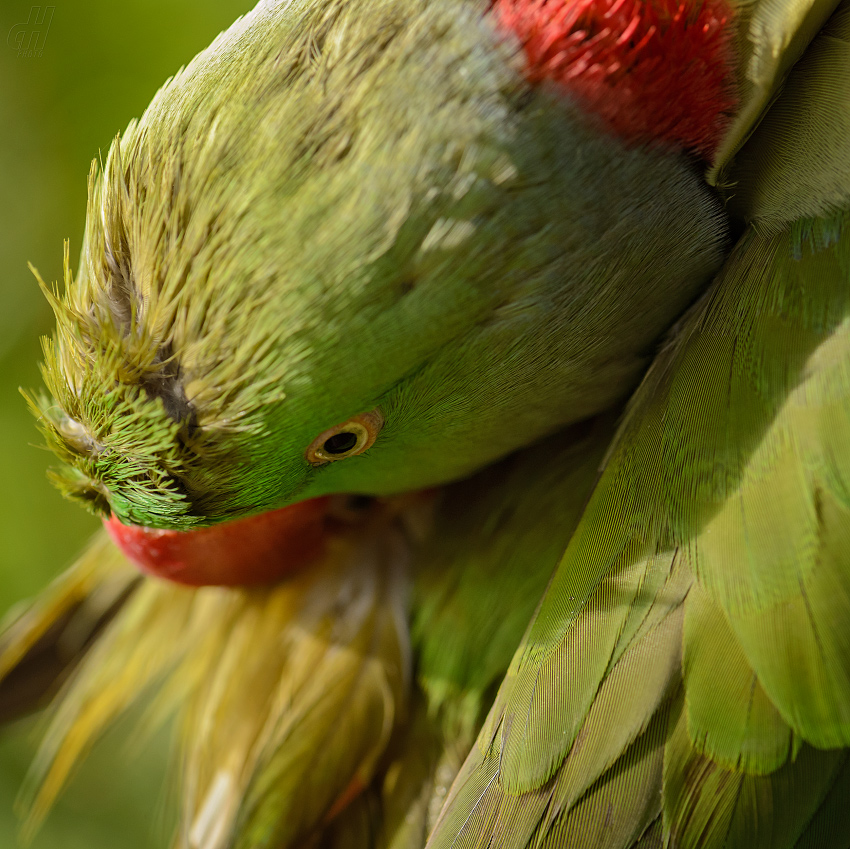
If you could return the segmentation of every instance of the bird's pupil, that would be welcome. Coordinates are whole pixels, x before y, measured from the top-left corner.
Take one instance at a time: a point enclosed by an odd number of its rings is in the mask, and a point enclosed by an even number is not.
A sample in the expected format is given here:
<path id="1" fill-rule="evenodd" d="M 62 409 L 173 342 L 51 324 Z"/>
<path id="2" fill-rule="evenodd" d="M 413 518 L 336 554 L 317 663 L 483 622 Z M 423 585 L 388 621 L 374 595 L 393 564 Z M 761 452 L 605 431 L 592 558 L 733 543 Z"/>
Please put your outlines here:
<path id="1" fill-rule="evenodd" d="M 329 454 L 342 454 L 348 452 L 356 446 L 358 439 L 357 435 L 352 432 L 342 431 L 330 437 L 324 442 L 323 447 L 324 451 Z"/>

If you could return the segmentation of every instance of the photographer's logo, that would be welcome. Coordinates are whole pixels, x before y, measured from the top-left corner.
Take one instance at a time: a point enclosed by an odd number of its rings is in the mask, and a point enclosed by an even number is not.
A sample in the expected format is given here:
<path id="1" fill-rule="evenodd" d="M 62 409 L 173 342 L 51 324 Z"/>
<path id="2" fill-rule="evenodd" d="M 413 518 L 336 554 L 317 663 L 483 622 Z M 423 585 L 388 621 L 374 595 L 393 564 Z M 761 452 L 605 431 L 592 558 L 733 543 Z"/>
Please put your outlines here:
<path id="1" fill-rule="evenodd" d="M 30 10 L 28 20 L 14 25 L 9 31 L 6 42 L 8 46 L 16 51 L 18 57 L 38 57 L 42 55 L 44 45 L 56 6 L 32 6 Z"/>

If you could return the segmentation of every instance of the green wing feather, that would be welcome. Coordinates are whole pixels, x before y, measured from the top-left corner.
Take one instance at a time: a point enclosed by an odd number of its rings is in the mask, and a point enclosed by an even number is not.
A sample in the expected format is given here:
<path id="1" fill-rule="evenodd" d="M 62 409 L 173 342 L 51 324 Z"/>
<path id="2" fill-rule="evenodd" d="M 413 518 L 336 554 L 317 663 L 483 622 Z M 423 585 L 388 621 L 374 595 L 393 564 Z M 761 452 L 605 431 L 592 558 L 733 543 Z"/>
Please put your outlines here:
<path id="1" fill-rule="evenodd" d="M 758 220 L 761 232 L 774 232 L 799 218 L 837 214 L 850 204 L 850 105 L 850 3 L 843 1 L 814 39 L 802 59 L 794 66 L 779 96 L 749 141 L 735 158 L 722 178 L 732 184 L 730 208 L 743 217 Z"/>
<path id="2" fill-rule="evenodd" d="M 721 185 L 727 181 L 726 169 L 763 115 L 791 69 L 838 5 L 837 0 L 757 0 L 753 2 L 738 1 L 735 5 L 738 18 L 738 36 L 735 46 L 738 59 L 738 75 L 741 100 L 740 107 L 715 157 L 714 164 L 708 175 L 709 183 Z"/>
<path id="3" fill-rule="evenodd" d="M 849 816 L 838 800 L 847 783 L 845 749 L 850 746 L 850 209 L 850 147 L 841 129 L 850 114 L 846 70 L 850 4 L 844 3 L 833 14 L 789 76 L 761 127 L 742 131 L 725 174 L 736 175 L 736 209 L 750 222 L 709 291 L 679 324 L 633 398 L 587 507 L 431 837 L 430 847 L 622 846 L 653 845 L 740 847 L 844 844 Z M 830 11 L 823 5 L 784 4 L 779 11 L 763 2 L 749 11 L 751 23 L 769 16 L 785 51 L 762 76 L 763 104 L 776 93 L 785 73 Z M 752 52 L 767 69 L 767 49 Z M 585 812 L 605 810 L 603 819 L 588 818 Z"/>
<path id="4" fill-rule="evenodd" d="M 629 723 L 648 722 L 668 691 L 683 686 L 687 754 L 668 743 L 666 774 L 682 768 L 684 790 L 670 807 L 677 782 L 665 778 L 666 832 L 689 835 L 682 846 L 714 844 L 700 829 L 686 825 L 704 806 L 715 811 L 721 784 L 734 808 L 747 793 L 775 796 L 785 786 L 770 777 L 786 766 L 792 786 L 806 788 L 836 754 L 811 751 L 814 765 L 797 771 L 802 740 L 819 747 L 850 746 L 850 467 L 848 461 L 850 398 L 850 218 L 846 216 L 838 242 L 816 251 L 790 231 L 766 240 L 751 230 L 735 251 L 722 277 L 683 325 L 674 344 L 661 355 L 637 395 L 602 476 L 534 622 L 514 661 L 475 749 L 433 838 L 433 845 L 489 845 L 479 834 L 479 822 L 504 845 L 529 846 L 538 822 L 552 818 L 541 796 L 565 795 L 567 805 L 588 786 L 575 778 L 573 764 L 589 746 L 599 758 L 609 745 L 621 753 L 632 739 L 616 740 Z M 666 602 L 668 622 L 679 605 L 678 625 L 657 642 L 648 668 L 639 669 L 642 627 L 658 615 L 658 569 L 669 571 L 664 586 L 679 585 Z M 605 721 L 594 727 L 593 718 L 617 678 L 632 663 L 633 680 L 619 692 Z M 664 648 L 683 647 L 684 661 L 662 681 L 649 681 Z M 713 822 L 709 835 L 747 832 L 729 812 L 727 826 Z M 811 812 L 800 803 L 796 825 L 802 828 Z M 485 793 L 477 794 L 479 774 L 489 776 Z"/>
<path id="5" fill-rule="evenodd" d="M 790 849 L 828 794 L 847 754 L 841 750 L 824 752 L 805 745 L 795 759 L 769 775 L 754 775 L 741 770 L 729 770 L 693 748 L 683 711 L 679 711 L 679 719 L 668 731 L 663 779 L 664 829 L 670 845 L 686 847 L 745 847 L 749 849 Z M 824 847 L 840 845 L 833 842 L 825 842 Z"/>
<path id="6" fill-rule="evenodd" d="M 608 415 L 561 433 L 507 459 L 467 481 L 454 484 L 444 492 L 434 528 L 426 545 L 416 554 L 411 638 L 418 664 L 417 677 L 427 715 L 414 720 L 411 738 L 405 739 L 399 760 L 389 768 L 383 790 L 385 844 L 393 848 L 421 846 L 434 824 L 446 792 L 471 747 L 490 700 L 588 497 L 615 426 L 613 418 Z M 420 778 L 418 793 L 406 792 L 407 802 L 400 808 L 398 774 L 422 773 L 423 759 L 431 764 Z"/>
<path id="7" fill-rule="evenodd" d="M 452 486 L 445 492 L 431 539 L 417 555 L 418 571 L 414 585 L 412 638 L 419 665 L 419 680 L 432 712 L 444 710 L 446 722 L 475 736 L 495 686 L 502 676 L 583 509 L 614 430 L 614 418 L 610 416 L 566 430 L 465 481 Z"/>
<path id="8" fill-rule="evenodd" d="M 689 592 L 683 636 L 684 651 L 683 668 L 686 697 L 687 733 L 698 750 L 708 752 L 717 763 L 733 770 L 740 768 L 755 774 L 769 774 L 784 764 L 794 752 L 799 741 L 766 694 L 723 612 L 698 583 Z"/>
<path id="9" fill-rule="evenodd" d="M 850 758 L 845 758 L 840 770 L 835 774 L 833 785 L 810 820 L 805 830 L 800 836 L 795 845 L 795 849 L 821 849 L 831 841 L 836 846 L 850 846 L 850 819 L 847 815 L 847 801 L 850 796 Z"/>

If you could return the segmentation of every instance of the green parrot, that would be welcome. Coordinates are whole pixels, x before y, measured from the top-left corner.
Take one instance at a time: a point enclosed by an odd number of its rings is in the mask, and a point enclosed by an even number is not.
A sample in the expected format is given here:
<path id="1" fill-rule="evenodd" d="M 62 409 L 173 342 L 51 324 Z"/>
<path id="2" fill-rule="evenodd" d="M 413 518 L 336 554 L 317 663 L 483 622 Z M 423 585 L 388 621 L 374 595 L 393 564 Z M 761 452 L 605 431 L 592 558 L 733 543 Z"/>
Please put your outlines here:
<path id="1" fill-rule="evenodd" d="M 850 848 L 850 2 L 846 0 L 293 0 L 260 3 L 167 83 L 91 172 L 86 233 L 76 278 L 66 255 L 64 292 L 42 285 L 57 315 L 57 334 L 45 343 L 45 394 L 30 397 L 48 442 L 64 463 L 53 475 L 64 493 L 103 517 L 105 527 L 76 564 L 0 636 L 0 717 L 9 718 L 51 700 L 52 719 L 29 788 L 32 823 L 43 816 L 75 764 L 105 727 L 141 698 L 148 704 L 140 736 L 177 715 L 182 783 L 177 849 L 539 847 Z"/>

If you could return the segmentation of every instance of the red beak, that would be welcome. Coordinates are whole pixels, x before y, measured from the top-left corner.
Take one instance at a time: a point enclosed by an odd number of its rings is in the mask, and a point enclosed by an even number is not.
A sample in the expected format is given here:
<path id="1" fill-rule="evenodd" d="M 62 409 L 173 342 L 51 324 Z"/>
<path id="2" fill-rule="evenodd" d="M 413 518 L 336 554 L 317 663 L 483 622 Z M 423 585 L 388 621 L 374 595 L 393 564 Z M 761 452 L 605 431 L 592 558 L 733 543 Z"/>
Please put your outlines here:
<path id="1" fill-rule="evenodd" d="M 322 497 L 304 501 L 270 512 L 201 529 L 186 531 L 164 530 L 122 524 L 114 514 L 103 523 L 113 540 L 130 560 L 145 573 L 182 584 L 194 586 L 243 586 L 271 584 L 318 561 L 325 551 L 327 534 L 329 497 Z"/>

